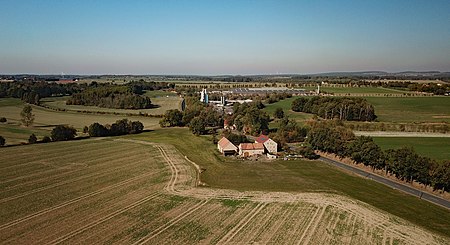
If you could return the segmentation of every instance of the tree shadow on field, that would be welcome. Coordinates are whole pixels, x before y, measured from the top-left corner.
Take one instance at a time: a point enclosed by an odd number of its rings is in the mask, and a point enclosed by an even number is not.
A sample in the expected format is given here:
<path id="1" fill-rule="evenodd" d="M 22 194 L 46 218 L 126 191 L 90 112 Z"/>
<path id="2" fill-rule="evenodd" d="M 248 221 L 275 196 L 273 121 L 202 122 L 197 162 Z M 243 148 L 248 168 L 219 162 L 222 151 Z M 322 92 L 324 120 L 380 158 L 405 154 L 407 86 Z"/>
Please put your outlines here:
<path id="1" fill-rule="evenodd" d="M 54 125 L 41 125 L 37 126 L 39 125 L 34 125 L 35 128 L 51 128 L 62 125 L 65 126 L 69 126 L 69 124 L 56 124 Z"/>

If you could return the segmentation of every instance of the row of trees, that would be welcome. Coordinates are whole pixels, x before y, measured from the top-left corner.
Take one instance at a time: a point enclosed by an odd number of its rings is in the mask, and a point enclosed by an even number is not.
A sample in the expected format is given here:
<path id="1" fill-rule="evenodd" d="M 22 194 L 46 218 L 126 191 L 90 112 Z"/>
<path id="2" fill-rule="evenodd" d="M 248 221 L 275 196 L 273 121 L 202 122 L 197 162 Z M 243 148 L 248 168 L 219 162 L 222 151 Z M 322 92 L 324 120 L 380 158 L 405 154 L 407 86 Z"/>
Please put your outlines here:
<path id="1" fill-rule="evenodd" d="M 135 134 L 143 132 L 144 127 L 142 123 L 138 121 L 131 121 L 127 119 L 122 119 L 117 121 L 111 125 L 107 125 L 105 126 L 97 122 L 92 124 L 88 127 L 85 127 L 83 131 L 89 134 L 89 136 L 93 137 L 116 136 L 130 134 Z"/>
<path id="2" fill-rule="evenodd" d="M 142 94 L 147 90 L 151 91 L 155 90 L 168 89 L 174 89 L 176 84 L 172 83 L 160 82 L 147 82 L 142 79 L 141 79 L 137 81 L 132 81 L 126 84 L 126 85 L 130 90 L 133 93 L 138 94 Z"/>
<path id="3" fill-rule="evenodd" d="M 66 102 L 66 104 L 71 105 L 77 105 L 96 106 L 109 108 L 122 109 L 143 109 L 152 107 L 151 101 L 148 97 L 133 93 L 131 88 L 127 86 L 102 86 L 100 87 L 94 87 L 87 89 L 82 92 L 74 94 Z"/>
<path id="4" fill-rule="evenodd" d="M 84 128 L 84 133 L 88 133 L 90 137 L 111 136 L 115 136 L 129 134 L 134 134 L 141 133 L 144 127 L 142 123 L 138 121 L 130 121 L 127 119 L 122 119 L 117 121 L 111 125 L 103 125 L 98 123 L 94 123 L 89 126 Z M 31 134 L 28 140 L 29 144 L 41 143 L 45 143 L 53 141 L 64 141 L 71 140 L 75 138 L 77 134 L 77 130 L 72 127 L 64 125 L 59 125 L 52 129 L 49 137 L 45 135 L 40 142 L 35 134 Z M 3 146 L 7 143 L 4 137 L 0 136 L 0 146 Z"/>
<path id="5" fill-rule="evenodd" d="M 424 84 L 422 83 L 412 83 L 408 85 L 408 89 L 412 91 L 424 92 L 431 93 L 438 95 L 443 95 L 446 93 L 450 92 L 450 84 L 446 84 L 428 83 Z"/>
<path id="6" fill-rule="evenodd" d="M 361 163 L 374 169 L 381 170 L 394 175 L 399 179 L 409 182 L 416 181 L 426 186 L 430 186 L 437 190 L 450 191 L 450 160 L 441 162 L 425 157 L 420 156 L 411 148 L 405 147 L 397 149 L 391 149 L 384 151 L 375 143 L 371 137 L 363 136 L 357 137 L 348 129 L 344 127 L 342 123 L 330 121 L 313 124 L 308 134 L 308 142 L 312 145 L 313 149 L 335 154 L 341 157 L 349 157 L 357 163 Z"/>
<path id="7" fill-rule="evenodd" d="M 25 94 L 33 93 L 33 96 L 27 94 L 25 97 L 28 100 L 35 100 L 35 95 L 37 95 L 41 98 L 55 96 L 70 95 L 74 93 L 79 92 L 88 85 L 84 84 L 79 84 L 75 83 L 65 84 L 59 84 L 52 82 L 48 82 L 40 81 L 42 82 L 20 81 L 16 81 L 14 82 L 0 83 L 0 98 L 10 97 L 15 98 L 21 98 L 23 99 Z M 26 101 L 30 104 L 31 102 Z"/>
<path id="8" fill-rule="evenodd" d="M 372 121 L 376 119 L 374 107 L 363 98 L 343 97 L 313 97 L 309 98 L 305 97 L 301 97 L 294 100 L 292 104 L 292 110 L 297 112 L 301 112 L 312 113 L 326 119 L 335 119 L 353 121 Z"/>

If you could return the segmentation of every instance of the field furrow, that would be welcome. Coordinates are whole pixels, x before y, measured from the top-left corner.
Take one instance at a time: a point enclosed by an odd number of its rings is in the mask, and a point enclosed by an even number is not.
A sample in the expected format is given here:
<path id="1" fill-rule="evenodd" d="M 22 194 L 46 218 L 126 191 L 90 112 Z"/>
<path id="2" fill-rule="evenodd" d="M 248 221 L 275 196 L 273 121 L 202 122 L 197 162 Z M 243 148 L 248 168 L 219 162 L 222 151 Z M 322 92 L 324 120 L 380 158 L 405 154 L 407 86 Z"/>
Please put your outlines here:
<path id="1" fill-rule="evenodd" d="M 6 149 L 9 154 L 19 153 L 35 147 L 43 154 L 28 154 L 29 162 L 2 155 L 0 160 L 7 158 L 8 164 L 0 163 L 0 168 L 11 172 L 1 174 L 4 187 L 0 191 L 0 243 L 9 244 L 176 244 L 236 244 L 240 243 L 277 244 L 448 244 L 448 239 L 426 231 L 390 214 L 348 197 L 331 193 L 242 191 L 214 188 L 198 187 L 198 168 L 184 157 L 174 146 L 124 138 L 112 141 L 103 139 L 74 142 L 72 146 L 66 142 Z M 58 155 L 61 149 L 68 152 L 64 155 Z"/>
<path id="2" fill-rule="evenodd" d="M 27 169 L 27 172 L 13 171 L 6 171 L 1 173 L 6 173 L 1 179 L 0 184 L 2 186 L 6 183 L 8 183 L 20 180 L 21 184 L 25 179 L 31 178 L 36 181 L 36 176 L 42 176 L 43 179 L 50 176 L 54 175 L 55 172 L 62 170 L 70 172 L 77 171 L 90 165 L 81 161 L 86 158 L 82 155 L 84 154 L 91 155 L 95 153 L 96 157 L 109 156 L 113 153 L 119 150 L 130 150 L 128 149 L 123 149 L 119 145 L 114 147 L 108 148 L 101 152 L 100 153 L 94 149 L 75 149 L 74 152 L 61 154 L 61 153 L 53 155 L 43 155 L 46 157 L 38 159 L 34 161 L 30 161 L 30 165 L 31 169 Z M 19 176 L 17 177 L 8 178 L 12 176 Z M 79 154 L 82 152 L 83 154 Z M 41 171 L 41 167 L 43 171 Z"/>
<path id="3" fill-rule="evenodd" d="M 31 193 L 35 193 L 40 191 L 49 189 L 70 183 L 73 183 L 84 179 L 88 179 L 93 177 L 102 175 L 106 173 L 113 173 L 123 168 L 132 167 L 138 164 L 134 161 L 129 164 L 124 164 L 122 159 L 115 159 L 117 157 L 106 154 L 105 156 L 97 158 L 93 161 L 87 162 L 90 166 L 77 172 L 72 174 L 65 172 L 65 173 L 53 175 L 47 178 L 40 178 L 34 181 L 27 181 L 21 184 L 6 187 L 4 191 L 0 192 L 0 197 L 5 197 L 0 200 L 0 204 L 6 200 L 11 200 L 16 198 L 25 196 Z M 21 193 L 13 196 L 10 195 L 16 193 Z M 148 157 L 155 157 L 153 156 L 145 156 Z"/>

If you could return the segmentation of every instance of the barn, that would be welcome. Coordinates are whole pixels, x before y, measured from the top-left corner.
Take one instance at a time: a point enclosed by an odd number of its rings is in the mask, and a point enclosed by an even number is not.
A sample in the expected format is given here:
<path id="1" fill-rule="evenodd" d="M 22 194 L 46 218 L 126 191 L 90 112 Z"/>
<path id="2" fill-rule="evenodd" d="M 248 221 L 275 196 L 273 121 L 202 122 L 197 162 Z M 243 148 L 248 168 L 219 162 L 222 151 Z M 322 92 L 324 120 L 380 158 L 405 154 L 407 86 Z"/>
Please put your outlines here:
<path id="1" fill-rule="evenodd" d="M 266 149 L 268 153 L 274 154 L 277 153 L 277 143 L 271 139 L 266 135 L 261 134 L 261 135 L 254 140 L 257 142 L 263 144 Z"/>
<path id="2" fill-rule="evenodd" d="M 241 143 L 239 146 L 239 154 L 240 156 L 247 157 L 255 155 L 260 155 L 264 154 L 264 145 L 260 143 Z"/>
<path id="3" fill-rule="evenodd" d="M 234 155 L 238 150 L 238 148 L 231 142 L 227 139 L 228 138 L 223 137 L 219 141 L 217 145 L 218 146 L 218 150 L 224 155 Z"/>

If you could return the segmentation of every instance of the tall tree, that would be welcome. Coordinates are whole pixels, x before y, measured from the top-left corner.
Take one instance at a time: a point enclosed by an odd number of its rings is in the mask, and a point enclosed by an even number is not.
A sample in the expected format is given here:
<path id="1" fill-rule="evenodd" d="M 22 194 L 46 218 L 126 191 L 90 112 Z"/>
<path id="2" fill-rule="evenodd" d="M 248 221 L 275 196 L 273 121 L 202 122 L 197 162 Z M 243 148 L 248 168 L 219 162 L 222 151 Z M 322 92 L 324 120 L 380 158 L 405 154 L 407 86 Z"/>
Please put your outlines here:
<path id="1" fill-rule="evenodd" d="M 163 127 L 169 127 L 182 126 L 183 113 L 181 112 L 177 109 L 172 109 L 167 111 L 166 111 L 163 118 L 160 120 L 159 124 Z"/>
<path id="2" fill-rule="evenodd" d="M 196 117 L 191 120 L 189 127 L 191 129 L 192 133 L 196 135 L 200 135 L 204 133 L 206 127 L 206 123 L 204 119 L 200 117 Z"/>
<path id="3" fill-rule="evenodd" d="M 26 105 L 20 113 L 21 117 L 22 124 L 28 127 L 33 124 L 35 118 L 33 113 L 32 112 L 32 107 L 30 105 Z"/>

